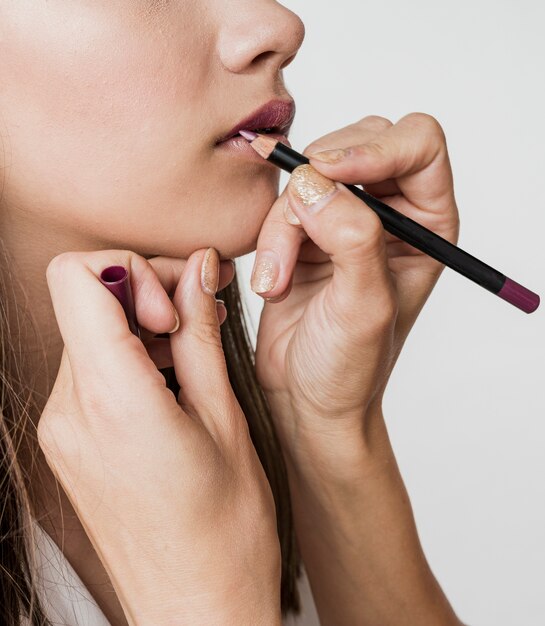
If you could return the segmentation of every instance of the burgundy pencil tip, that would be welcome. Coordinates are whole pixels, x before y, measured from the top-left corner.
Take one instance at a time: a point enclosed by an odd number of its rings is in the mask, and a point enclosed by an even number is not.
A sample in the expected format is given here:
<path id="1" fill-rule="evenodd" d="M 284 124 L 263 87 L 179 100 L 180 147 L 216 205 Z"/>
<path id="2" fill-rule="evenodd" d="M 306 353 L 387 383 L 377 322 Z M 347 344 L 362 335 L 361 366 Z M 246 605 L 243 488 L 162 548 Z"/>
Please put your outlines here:
<path id="1" fill-rule="evenodd" d="M 529 290 L 515 281 L 508 278 L 506 278 L 504 285 L 497 295 L 501 298 L 509 302 L 526 313 L 530 313 L 536 310 L 540 303 L 540 299 L 539 295 Z"/>
<path id="2" fill-rule="evenodd" d="M 258 134 L 252 131 L 246 130 L 240 130 L 239 132 L 241 136 L 248 140 L 248 141 L 252 141 L 258 137 Z"/>

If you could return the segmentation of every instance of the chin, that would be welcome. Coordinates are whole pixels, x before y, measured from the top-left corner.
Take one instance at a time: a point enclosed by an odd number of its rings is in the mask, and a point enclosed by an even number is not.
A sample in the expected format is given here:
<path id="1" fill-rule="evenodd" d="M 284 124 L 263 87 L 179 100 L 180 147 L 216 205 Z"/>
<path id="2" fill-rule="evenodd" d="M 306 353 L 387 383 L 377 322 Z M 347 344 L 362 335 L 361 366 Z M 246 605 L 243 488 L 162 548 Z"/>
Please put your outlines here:
<path id="1" fill-rule="evenodd" d="M 239 236 L 230 240 L 226 237 L 219 241 L 216 247 L 220 255 L 220 259 L 232 259 L 246 255 L 255 251 L 257 247 L 257 243 L 260 229 L 256 229 L 254 233 L 245 232 L 243 238 Z"/>

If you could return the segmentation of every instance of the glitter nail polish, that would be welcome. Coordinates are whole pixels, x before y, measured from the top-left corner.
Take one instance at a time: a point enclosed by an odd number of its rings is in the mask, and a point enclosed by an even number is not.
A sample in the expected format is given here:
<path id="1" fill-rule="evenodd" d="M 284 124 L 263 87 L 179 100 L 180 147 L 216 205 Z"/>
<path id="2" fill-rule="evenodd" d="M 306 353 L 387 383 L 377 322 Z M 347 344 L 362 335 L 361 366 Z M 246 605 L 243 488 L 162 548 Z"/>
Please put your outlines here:
<path id="1" fill-rule="evenodd" d="M 219 279 L 219 256 L 215 248 L 208 248 L 204 257 L 201 269 L 201 285 L 204 292 L 210 295 L 214 296 L 218 289 Z"/>
<path id="2" fill-rule="evenodd" d="M 267 292 L 273 289 L 276 283 L 277 275 L 277 269 L 275 261 L 269 256 L 260 256 L 257 260 L 252 274 L 251 283 L 251 287 L 254 292 L 258 294 Z"/>
<path id="3" fill-rule="evenodd" d="M 288 185 L 291 191 L 303 207 L 310 207 L 326 197 L 334 194 L 337 190 L 335 183 L 318 172 L 309 164 L 305 164 L 297 167 L 293 172 L 290 178 Z"/>

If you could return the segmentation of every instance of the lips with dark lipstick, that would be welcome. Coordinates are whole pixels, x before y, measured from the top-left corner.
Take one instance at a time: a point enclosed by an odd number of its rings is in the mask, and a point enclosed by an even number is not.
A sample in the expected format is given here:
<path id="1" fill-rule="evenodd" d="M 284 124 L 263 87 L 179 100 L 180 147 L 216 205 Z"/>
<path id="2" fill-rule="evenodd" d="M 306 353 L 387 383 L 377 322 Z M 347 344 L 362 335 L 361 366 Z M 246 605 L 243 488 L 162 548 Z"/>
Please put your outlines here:
<path id="1" fill-rule="evenodd" d="M 295 114 L 295 104 L 293 100 L 284 101 L 282 100 L 274 100 L 266 104 L 249 116 L 243 119 L 239 122 L 228 132 L 217 139 L 216 144 L 220 144 L 240 136 L 239 131 L 242 129 L 251 130 L 263 134 L 269 134 L 281 137 L 287 135 L 292 124 Z"/>

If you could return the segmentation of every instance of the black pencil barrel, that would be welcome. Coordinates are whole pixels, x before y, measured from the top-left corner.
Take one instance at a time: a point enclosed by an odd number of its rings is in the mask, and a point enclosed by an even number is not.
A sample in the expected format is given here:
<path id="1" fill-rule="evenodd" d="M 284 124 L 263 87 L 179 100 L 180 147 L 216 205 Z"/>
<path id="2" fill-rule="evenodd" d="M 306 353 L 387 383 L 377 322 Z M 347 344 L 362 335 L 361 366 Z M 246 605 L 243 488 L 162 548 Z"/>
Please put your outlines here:
<path id="1" fill-rule="evenodd" d="M 394 235 L 485 288 L 496 294 L 501 290 L 506 280 L 506 276 L 425 227 L 404 215 L 363 190 L 353 185 L 345 185 L 348 189 L 362 200 L 377 213 L 385 229 Z M 308 158 L 281 143 L 277 144 L 267 161 L 290 173 L 298 166 L 309 163 Z"/>

